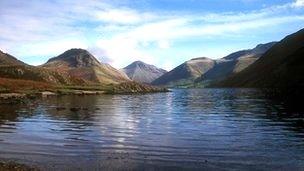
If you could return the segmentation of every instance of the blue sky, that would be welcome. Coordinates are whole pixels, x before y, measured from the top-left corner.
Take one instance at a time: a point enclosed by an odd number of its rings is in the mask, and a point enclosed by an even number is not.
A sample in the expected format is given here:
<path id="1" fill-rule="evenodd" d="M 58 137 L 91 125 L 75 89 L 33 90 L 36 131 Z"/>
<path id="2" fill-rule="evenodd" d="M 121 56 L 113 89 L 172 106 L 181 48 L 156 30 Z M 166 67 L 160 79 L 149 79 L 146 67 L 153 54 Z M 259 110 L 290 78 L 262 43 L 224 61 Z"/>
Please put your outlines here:
<path id="1" fill-rule="evenodd" d="M 0 0 L 0 49 L 15 56 L 21 60 L 33 65 L 38 65 L 44 63 L 51 57 L 56 56 L 71 48 L 83 48 L 88 50 L 103 62 L 108 63 L 117 68 L 121 68 L 136 60 L 140 60 L 169 70 L 189 59 L 203 56 L 215 59 L 220 58 L 238 50 L 252 48 L 258 44 L 273 41 L 277 41 L 290 34 L 304 27 L 304 0 L 169 0 L 92 0 L 88 1 L 84 0 Z"/>

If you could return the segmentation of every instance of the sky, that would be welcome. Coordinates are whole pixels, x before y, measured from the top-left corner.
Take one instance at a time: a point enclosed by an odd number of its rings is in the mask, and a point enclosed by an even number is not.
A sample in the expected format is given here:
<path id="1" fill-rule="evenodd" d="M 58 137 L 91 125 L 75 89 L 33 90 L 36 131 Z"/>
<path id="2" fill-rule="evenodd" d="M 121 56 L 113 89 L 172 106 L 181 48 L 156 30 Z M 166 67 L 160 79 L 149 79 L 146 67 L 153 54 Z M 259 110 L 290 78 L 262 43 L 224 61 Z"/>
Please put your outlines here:
<path id="1" fill-rule="evenodd" d="M 208 57 L 214 59 L 220 58 L 238 50 L 254 48 L 257 44 L 280 40 L 289 34 L 304 28 L 304 0 L 135 0 L 30 0 L 0 0 L 0 50 L 10 54 L 31 65 L 39 65 L 44 63 L 50 58 L 58 55 L 71 48 L 83 48 L 89 51 L 102 62 L 108 63 L 117 68 L 122 68 L 134 61 L 139 60 L 169 70 L 192 58 L 199 57 Z"/>

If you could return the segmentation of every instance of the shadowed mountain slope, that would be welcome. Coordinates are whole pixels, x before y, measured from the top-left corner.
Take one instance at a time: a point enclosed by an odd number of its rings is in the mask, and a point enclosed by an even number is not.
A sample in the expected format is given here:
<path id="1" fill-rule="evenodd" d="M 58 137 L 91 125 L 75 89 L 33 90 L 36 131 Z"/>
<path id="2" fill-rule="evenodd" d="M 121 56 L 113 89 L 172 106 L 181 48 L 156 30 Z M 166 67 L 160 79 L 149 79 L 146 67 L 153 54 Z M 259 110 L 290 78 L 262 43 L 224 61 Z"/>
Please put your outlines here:
<path id="1" fill-rule="evenodd" d="M 304 87 L 304 29 L 303 29 L 295 33 L 286 37 L 282 40 L 276 44 L 270 49 L 261 57 L 253 64 L 244 70 L 239 73 L 234 75 L 219 83 L 213 86 L 228 87 Z"/>

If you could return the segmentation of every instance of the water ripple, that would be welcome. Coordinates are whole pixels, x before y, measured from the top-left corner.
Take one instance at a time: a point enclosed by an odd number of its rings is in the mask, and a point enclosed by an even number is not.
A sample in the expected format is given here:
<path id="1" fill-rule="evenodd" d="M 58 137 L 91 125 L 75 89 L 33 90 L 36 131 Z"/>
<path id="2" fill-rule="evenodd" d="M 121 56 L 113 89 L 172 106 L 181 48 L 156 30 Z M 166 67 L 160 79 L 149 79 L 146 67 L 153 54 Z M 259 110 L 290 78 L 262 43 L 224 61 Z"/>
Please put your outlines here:
<path id="1" fill-rule="evenodd" d="M 304 167 L 304 143 L 303 114 L 299 113 L 289 113 L 288 109 L 280 102 L 274 102 L 268 99 L 259 91 L 248 89 L 194 89 L 192 90 L 175 90 L 169 93 L 164 93 L 141 95 L 110 95 L 81 97 L 69 96 L 51 98 L 22 105 L 13 109 L 9 106 L 0 106 L 0 158 L 17 159 L 22 161 L 27 158 L 26 162 L 33 161 L 39 161 L 39 165 L 49 165 L 56 166 L 59 170 L 63 169 L 63 165 L 79 168 L 98 168 L 109 162 L 118 167 L 125 168 L 121 164 L 122 159 L 131 168 L 150 166 L 164 166 L 191 169 L 199 168 L 218 169 L 227 167 L 238 170 L 253 168 L 261 171 L 267 168 L 291 168 L 298 170 Z M 72 112 L 70 108 L 78 108 L 82 110 Z"/>

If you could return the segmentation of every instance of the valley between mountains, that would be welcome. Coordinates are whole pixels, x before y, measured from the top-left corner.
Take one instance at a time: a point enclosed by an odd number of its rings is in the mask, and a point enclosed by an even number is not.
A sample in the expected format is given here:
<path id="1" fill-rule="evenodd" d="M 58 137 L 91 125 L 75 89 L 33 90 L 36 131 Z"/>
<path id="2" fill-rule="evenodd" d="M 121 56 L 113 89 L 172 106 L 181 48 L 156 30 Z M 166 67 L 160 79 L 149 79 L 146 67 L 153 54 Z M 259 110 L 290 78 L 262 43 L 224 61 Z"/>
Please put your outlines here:
<path id="1" fill-rule="evenodd" d="M 116 69 L 110 65 L 101 62 L 89 52 L 83 49 L 70 49 L 55 57 L 50 59 L 44 64 L 40 66 L 31 66 L 19 60 L 15 57 L 9 54 L 0 51 L 0 91 L 2 94 L 9 93 L 22 93 L 22 94 L 47 92 L 46 95 L 54 94 L 79 94 L 120 93 L 136 93 L 159 92 L 167 91 L 167 88 L 216 87 L 233 87 L 256 88 L 281 88 L 285 89 L 300 88 L 304 86 L 304 62 L 303 58 L 304 40 L 304 28 L 278 42 L 271 42 L 258 45 L 252 49 L 242 50 L 238 51 L 216 60 L 205 57 L 194 58 L 178 66 L 170 71 L 165 70 L 141 61 L 136 61 L 122 69 Z"/>

